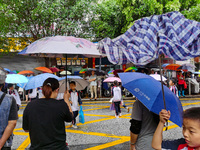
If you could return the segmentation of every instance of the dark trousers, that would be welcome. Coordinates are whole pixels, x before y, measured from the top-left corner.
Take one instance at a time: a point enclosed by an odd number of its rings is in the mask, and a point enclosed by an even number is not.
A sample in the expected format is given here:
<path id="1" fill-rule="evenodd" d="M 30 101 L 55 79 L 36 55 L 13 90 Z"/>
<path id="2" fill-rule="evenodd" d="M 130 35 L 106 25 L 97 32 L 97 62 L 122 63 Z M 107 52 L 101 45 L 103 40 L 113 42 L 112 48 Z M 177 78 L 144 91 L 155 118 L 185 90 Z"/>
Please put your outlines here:
<path id="1" fill-rule="evenodd" d="M 184 91 L 184 84 L 178 84 L 179 88 L 179 91 L 182 91 L 180 92 Z"/>
<path id="2" fill-rule="evenodd" d="M 115 110 L 117 117 L 119 114 L 120 113 L 121 113 L 120 105 L 121 101 L 117 102 L 114 102 Z"/>
<path id="3" fill-rule="evenodd" d="M 73 119 L 72 124 L 75 125 L 76 123 L 76 118 L 78 115 L 78 111 L 73 111 Z"/>
<path id="4" fill-rule="evenodd" d="M 11 147 L 4 147 L 0 150 L 11 150 Z"/>

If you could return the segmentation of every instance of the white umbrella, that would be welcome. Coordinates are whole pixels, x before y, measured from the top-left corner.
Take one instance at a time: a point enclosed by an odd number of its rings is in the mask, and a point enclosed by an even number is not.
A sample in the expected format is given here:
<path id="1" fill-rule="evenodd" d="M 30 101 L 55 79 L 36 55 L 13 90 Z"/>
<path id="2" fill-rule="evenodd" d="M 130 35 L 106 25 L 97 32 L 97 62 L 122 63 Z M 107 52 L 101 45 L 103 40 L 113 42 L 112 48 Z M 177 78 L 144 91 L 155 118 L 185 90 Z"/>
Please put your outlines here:
<path id="1" fill-rule="evenodd" d="M 69 76 L 67 77 L 69 82 L 71 81 L 75 81 L 76 83 L 76 89 L 77 91 L 84 90 L 89 84 L 89 82 L 78 76 Z M 64 93 L 66 89 L 66 83 L 65 79 L 67 78 L 64 77 L 59 79 L 60 80 L 59 82 L 60 86 L 59 89 L 59 93 Z M 69 83 L 68 82 L 67 87 L 69 87 Z"/>
<path id="2" fill-rule="evenodd" d="M 63 71 L 59 73 L 62 75 L 66 75 L 66 71 Z M 67 71 L 67 75 L 71 75 L 71 72 L 69 71 Z"/>
<path id="3" fill-rule="evenodd" d="M 150 74 L 150 76 L 154 78 L 156 80 L 161 81 L 161 77 L 160 74 Z M 162 80 L 164 81 L 168 80 L 163 76 L 162 75 Z"/>

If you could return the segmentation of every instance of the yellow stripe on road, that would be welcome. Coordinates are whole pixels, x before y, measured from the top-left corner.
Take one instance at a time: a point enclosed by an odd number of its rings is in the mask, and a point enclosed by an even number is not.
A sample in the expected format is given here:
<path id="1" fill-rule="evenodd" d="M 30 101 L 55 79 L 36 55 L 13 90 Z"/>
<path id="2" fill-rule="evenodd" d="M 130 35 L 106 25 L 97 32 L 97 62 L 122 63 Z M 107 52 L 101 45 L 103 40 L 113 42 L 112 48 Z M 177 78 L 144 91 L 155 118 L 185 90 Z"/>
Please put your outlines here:
<path id="1" fill-rule="evenodd" d="M 30 140 L 29 135 L 24 142 L 16 149 L 19 150 L 25 150 L 28 146 L 30 144 Z"/>
<path id="2" fill-rule="evenodd" d="M 85 149 L 86 150 L 100 150 L 114 146 L 124 143 L 130 141 L 130 138 L 124 138 L 111 142 L 104 144 L 89 148 Z"/>

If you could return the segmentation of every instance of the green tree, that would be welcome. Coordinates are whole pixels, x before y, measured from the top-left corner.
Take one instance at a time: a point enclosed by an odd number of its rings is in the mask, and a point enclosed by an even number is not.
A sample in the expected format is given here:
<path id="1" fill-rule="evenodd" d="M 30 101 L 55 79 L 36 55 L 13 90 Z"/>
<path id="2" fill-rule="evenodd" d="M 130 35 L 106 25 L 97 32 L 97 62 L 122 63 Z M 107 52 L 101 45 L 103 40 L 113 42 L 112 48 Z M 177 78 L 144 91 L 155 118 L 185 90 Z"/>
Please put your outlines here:
<path id="1" fill-rule="evenodd" d="M 150 16 L 155 14 L 156 15 L 157 15 L 173 11 L 179 11 L 183 13 L 187 16 L 192 19 L 196 19 L 199 18 L 199 14 L 198 12 L 199 8 L 200 0 L 117 0 L 119 6 L 120 5 L 122 8 L 123 15 L 124 13 L 126 17 L 126 25 L 123 27 L 122 32 L 125 32 L 129 27 L 133 25 L 134 21 L 140 19 L 140 18 Z"/>
<path id="2" fill-rule="evenodd" d="M 120 35 L 122 27 L 125 25 L 126 20 L 125 16 L 126 17 L 122 12 L 122 8 L 118 5 L 116 0 L 106 0 L 102 2 L 97 4 L 93 9 L 93 13 L 95 14 L 95 17 L 93 17 L 90 24 L 95 37 L 95 41 L 96 39 L 97 41 L 106 37 L 114 38 Z"/>
<path id="3" fill-rule="evenodd" d="M 1 0 L 0 5 L 0 22 L 1 20 L 0 29 L 0 35 L 5 38 L 6 37 L 22 37 L 20 42 L 24 40 L 28 44 L 40 38 L 48 36 L 63 35 L 81 37 L 85 38 L 91 36 L 92 33 L 89 26 L 89 22 L 92 15 L 91 4 L 91 0 L 32 0 Z M 6 42 L 2 43 L 3 39 L 1 39 L 1 47 L 5 47 L 5 43 Z M 32 38 L 30 41 L 30 37 Z"/>

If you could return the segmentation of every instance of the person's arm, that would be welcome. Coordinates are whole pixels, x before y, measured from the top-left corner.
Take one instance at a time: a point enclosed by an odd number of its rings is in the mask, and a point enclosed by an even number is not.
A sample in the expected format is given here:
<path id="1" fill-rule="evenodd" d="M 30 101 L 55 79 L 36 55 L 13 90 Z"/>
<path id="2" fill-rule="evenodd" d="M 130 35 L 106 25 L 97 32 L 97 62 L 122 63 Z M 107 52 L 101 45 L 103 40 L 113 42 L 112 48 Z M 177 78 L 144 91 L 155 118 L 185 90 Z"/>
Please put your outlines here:
<path id="1" fill-rule="evenodd" d="M 8 124 L 0 140 L 0 150 L 4 145 L 5 143 L 12 133 L 16 125 L 17 121 L 18 120 L 11 120 L 7 122 L 9 123 Z"/>
<path id="2" fill-rule="evenodd" d="M 74 114 L 73 113 L 73 112 L 71 108 L 71 105 L 69 101 L 70 95 L 67 89 L 64 94 L 64 101 L 67 103 L 70 113 Z"/>
<path id="3" fill-rule="evenodd" d="M 78 101 L 79 105 L 82 105 L 82 102 L 79 91 L 78 94 Z"/>
<path id="4" fill-rule="evenodd" d="M 22 120 L 23 118 L 22 127 L 25 132 L 29 132 L 29 121 L 28 116 L 29 104 L 28 104 L 25 109 L 23 113 L 23 117 Z"/>
<path id="5" fill-rule="evenodd" d="M 130 144 L 130 150 L 135 150 L 135 146 L 138 136 L 138 134 L 133 134 L 135 133 L 130 132 L 130 139 L 131 137 Z"/>
<path id="6" fill-rule="evenodd" d="M 162 138 L 163 128 L 166 121 L 169 120 L 170 116 L 170 111 L 164 110 L 164 109 L 159 113 L 160 119 L 160 121 L 154 134 L 152 141 L 152 148 L 154 148 L 156 150 L 161 150 L 162 148 Z"/>
<path id="7" fill-rule="evenodd" d="M 141 130 L 142 122 L 143 121 L 134 120 L 136 119 L 131 119 L 130 122 L 131 122 L 130 131 L 130 150 L 135 150 L 135 146 L 137 141 L 138 136 Z"/>

